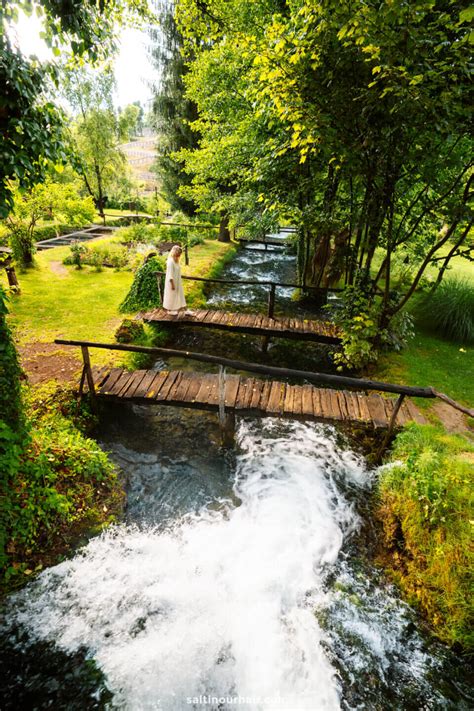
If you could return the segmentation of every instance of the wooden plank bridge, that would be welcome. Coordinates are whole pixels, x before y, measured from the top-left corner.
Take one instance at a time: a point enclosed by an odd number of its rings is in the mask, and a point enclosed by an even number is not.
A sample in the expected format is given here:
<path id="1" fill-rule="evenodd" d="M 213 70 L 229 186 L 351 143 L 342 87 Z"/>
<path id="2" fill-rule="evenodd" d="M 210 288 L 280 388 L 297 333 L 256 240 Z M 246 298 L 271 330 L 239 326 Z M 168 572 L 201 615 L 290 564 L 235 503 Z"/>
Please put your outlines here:
<path id="1" fill-rule="evenodd" d="M 296 385 L 274 380 L 265 380 L 234 375 L 223 375 L 173 370 L 139 370 L 131 372 L 120 368 L 92 368 L 92 375 L 96 397 L 102 400 L 143 404 L 169 405 L 218 412 L 221 403 L 228 414 L 267 416 L 330 422 L 355 423 L 378 429 L 387 429 L 394 415 L 397 400 L 376 394 L 367 395 L 363 393 L 316 387 L 310 384 Z M 412 420 L 422 423 L 426 421 L 413 404 L 405 399 L 397 414 L 397 422 L 400 426 Z"/>
<path id="2" fill-rule="evenodd" d="M 174 316 L 162 308 L 157 308 L 150 311 L 137 314 L 136 319 L 142 319 L 148 323 L 159 323 L 171 326 L 185 326 L 202 327 L 247 334 L 263 336 L 315 341 L 321 343 L 337 345 L 341 343 L 341 332 L 333 323 L 329 322 L 282 317 L 274 317 L 258 314 L 233 313 L 224 311 L 200 309 L 189 314 L 181 313 Z"/>

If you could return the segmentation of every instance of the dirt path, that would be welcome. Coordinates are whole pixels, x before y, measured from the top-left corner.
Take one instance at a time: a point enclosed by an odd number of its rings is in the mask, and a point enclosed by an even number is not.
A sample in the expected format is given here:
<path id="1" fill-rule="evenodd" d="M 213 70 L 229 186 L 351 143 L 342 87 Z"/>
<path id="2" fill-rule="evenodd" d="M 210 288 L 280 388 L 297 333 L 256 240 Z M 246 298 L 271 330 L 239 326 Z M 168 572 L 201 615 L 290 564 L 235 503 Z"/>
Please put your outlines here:
<path id="1" fill-rule="evenodd" d="M 23 346 L 19 346 L 20 360 L 29 382 L 34 385 L 49 381 L 54 380 L 60 383 L 72 382 L 76 382 L 82 366 L 81 360 L 74 356 L 71 351 L 65 347 L 61 347 L 53 343 L 45 343 L 35 342 Z"/>
<path id="2" fill-rule="evenodd" d="M 433 405 L 431 409 L 440 420 L 446 430 L 451 433 L 456 433 L 467 434 L 474 438 L 474 428 L 469 426 L 467 416 L 452 407 L 446 403 L 438 400 Z"/>
<path id="3" fill-rule="evenodd" d="M 54 274 L 60 276 L 65 277 L 63 276 L 68 276 L 68 271 L 67 269 L 62 262 L 58 261 L 51 261 L 49 264 L 50 268 Z"/>

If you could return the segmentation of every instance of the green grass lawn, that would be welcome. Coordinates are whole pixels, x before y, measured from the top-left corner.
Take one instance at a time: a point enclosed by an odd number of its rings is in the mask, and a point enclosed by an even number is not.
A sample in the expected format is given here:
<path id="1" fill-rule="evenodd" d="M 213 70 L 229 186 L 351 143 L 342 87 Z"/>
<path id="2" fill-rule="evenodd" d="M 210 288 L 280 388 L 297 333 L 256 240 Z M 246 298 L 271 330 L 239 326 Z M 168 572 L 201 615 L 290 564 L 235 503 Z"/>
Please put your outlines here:
<path id="1" fill-rule="evenodd" d="M 461 344 L 457 344 L 419 330 L 414 339 L 410 341 L 407 347 L 400 352 L 383 354 L 377 365 L 376 375 L 377 379 L 415 386 L 431 386 L 459 402 L 471 407 L 474 405 L 474 348 Z M 418 399 L 417 404 L 424 407 L 431 405 L 433 401 L 425 399 Z"/>
<path id="2" fill-rule="evenodd" d="M 134 276 L 130 271 L 116 271 L 108 269 L 98 272 L 88 266 L 79 271 L 73 267 L 64 267 L 62 261 L 70 252 L 69 247 L 60 247 L 37 253 L 35 257 L 36 268 L 18 273 L 21 290 L 21 294 L 10 298 L 10 323 L 14 326 L 16 339 L 19 344 L 52 342 L 57 338 L 110 342 L 114 340 L 114 333 L 124 316 L 118 313 L 118 307 L 128 291 Z M 204 276 L 210 273 L 229 251 L 236 249 L 232 245 L 209 240 L 190 249 L 190 265 L 183 268 L 183 273 Z M 95 351 L 94 363 L 112 362 L 111 353 L 106 351 Z M 193 282 L 185 282 L 185 290 L 197 290 Z M 1 271 L 0 282 L 6 287 L 5 272 Z M 109 237 L 100 242 L 108 242 Z"/>

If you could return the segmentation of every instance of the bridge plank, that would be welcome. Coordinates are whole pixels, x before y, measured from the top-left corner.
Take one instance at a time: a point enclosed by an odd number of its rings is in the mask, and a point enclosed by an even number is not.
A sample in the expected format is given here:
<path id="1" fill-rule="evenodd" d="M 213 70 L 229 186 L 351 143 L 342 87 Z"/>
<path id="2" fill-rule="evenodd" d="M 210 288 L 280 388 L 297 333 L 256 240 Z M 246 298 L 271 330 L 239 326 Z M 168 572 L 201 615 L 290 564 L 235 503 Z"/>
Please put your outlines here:
<path id="1" fill-rule="evenodd" d="M 380 428 L 386 426 L 387 420 L 383 403 L 380 395 L 369 395 L 366 400 L 371 417 L 375 427 Z"/>
<path id="2" fill-rule="evenodd" d="M 271 390 L 272 382 L 268 380 L 266 380 L 263 387 L 259 405 L 260 412 L 266 412 L 269 400 Z"/>
<path id="3" fill-rule="evenodd" d="M 155 399 L 161 401 L 167 401 L 168 399 L 172 400 L 173 398 L 172 394 L 179 383 L 182 377 L 183 373 L 180 371 L 171 371 L 168 376 L 165 382 L 160 383 L 160 388 L 156 392 Z"/>
<path id="4" fill-rule="evenodd" d="M 328 389 L 327 393 L 330 404 L 332 414 L 332 418 L 336 420 L 343 420 L 343 416 L 340 409 L 339 403 L 338 392 L 332 389 Z"/>
<path id="5" fill-rule="evenodd" d="M 196 403 L 196 397 L 199 391 L 201 384 L 201 375 L 194 372 L 193 378 L 186 392 L 185 401 L 189 403 Z"/>
<path id="6" fill-rule="evenodd" d="M 210 391 L 212 387 L 212 380 L 214 376 L 210 374 L 203 374 L 201 377 L 201 381 L 199 389 L 195 395 L 194 402 L 198 402 L 203 404 L 207 404 Z"/>
<path id="7" fill-rule="evenodd" d="M 104 395 L 109 394 L 110 389 L 115 383 L 123 372 L 123 368 L 112 368 L 109 373 L 107 377 L 103 382 L 100 388 L 99 393 L 100 395 Z"/>
<path id="8" fill-rule="evenodd" d="M 134 373 L 130 373 L 130 376 L 127 382 L 122 386 L 121 390 L 117 393 L 117 397 L 121 398 L 125 398 L 130 388 L 136 384 L 137 374 L 137 372 L 132 372 Z"/>
<path id="9" fill-rule="evenodd" d="M 350 419 L 349 413 L 347 405 L 346 400 L 342 391 L 337 391 L 337 396 L 339 409 L 341 413 L 341 417 L 344 422 Z"/>
<path id="10" fill-rule="evenodd" d="M 157 373 L 158 372 L 154 370 L 150 370 L 142 380 L 137 386 L 134 397 L 140 399 L 145 397 L 150 385 L 154 379 Z M 160 371 L 163 375 L 169 371 Z"/>
<path id="11" fill-rule="evenodd" d="M 144 397 L 149 400 L 157 400 L 158 396 L 161 391 L 162 386 L 168 383 L 169 378 L 171 374 L 169 371 L 155 371 L 155 376 L 148 384 Z"/>
<path id="12" fill-rule="evenodd" d="M 293 414 L 294 392 L 294 386 L 287 384 L 283 404 L 282 410 L 283 414 Z"/>
<path id="13" fill-rule="evenodd" d="M 265 384 L 264 381 L 258 379 L 254 379 L 254 383 L 252 389 L 252 396 L 248 407 L 252 410 L 258 410 L 263 390 Z"/>
<path id="14" fill-rule="evenodd" d="M 178 402 L 186 400 L 186 394 L 193 379 L 193 372 L 183 372 L 181 380 L 177 388 L 174 389 L 173 398 L 175 400 Z"/>
<path id="15" fill-rule="evenodd" d="M 267 407 L 267 412 L 281 414 L 282 407 L 283 401 L 284 403 L 286 385 L 280 382 L 273 382 Z"/>
<path id="16" fill-rule="evenodd" d="M 135 371 L 135 377 L 132 384 L 131 384 L 127 391 L 127 398 L 129 399 L 134 397 L 137 388 L 142 381 L 146 375 L 148 371 L 144 369 Z"/>
<path id="17" fill-rule="evenodd" d="M 312 393 L 313 387 L 308 384 L 303 385 L 302 404 L 302 414 L 304 415 L 313 416 L 314 413 Z"/>
<path id="18" fill-rule="evenodd" d="M 319 420 L 347 421 L 360 422 L 378 429 L 388 426 L 396 401 L 394 397 L 386 398 L 378 394 L 368 394 L 317 387 L 308 383 L 301 385 L 291 385 L 287 383 L 231 374 L 225 377 L 225 407 L 227 411 L 249 412 L 280 416 L 313 418 Z M 97 395 L 131 401 L 145 400 L 185 406 L 188 404 L 218 410 L 220 396 L 218 375 L 185 371 L 172 371 L 140 370 L 129 372 L 121 368 L 100 367 L 94 370 Z M 396 422 L 400 425 L 411 420 L 424 422 L 423 416 L 412 402 L 405 399 Z"/>
<path id="19" fill-rule="evenodd" d="M 302 386 L 298 385 L 294 385 L 294 401 L 293 406 L 295 415 L 302 415 L 303 391 Z"/>
<path id="20" fill-rule="evenodd" d="M 110 395 L 117 396 L 122 389 L 125 383 L 129 381 L 131 374 L 129 371 L 122 370 L 122 372 L 112 387 L 110 387 L 108 391 Z"/>

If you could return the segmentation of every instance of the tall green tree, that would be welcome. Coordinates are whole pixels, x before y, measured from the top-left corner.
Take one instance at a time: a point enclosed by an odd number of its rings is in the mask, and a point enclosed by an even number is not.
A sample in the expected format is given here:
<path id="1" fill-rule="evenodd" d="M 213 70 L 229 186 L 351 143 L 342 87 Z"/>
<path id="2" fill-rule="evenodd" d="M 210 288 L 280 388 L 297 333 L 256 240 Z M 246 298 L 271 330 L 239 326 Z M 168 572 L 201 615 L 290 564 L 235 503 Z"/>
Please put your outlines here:
<path id="1" fill-rule="evenodd" d="M 473 17 L 463 2 L 440 0 L 351 3 L 333 0 L 244 3 L 239 0 L 199 2 L 195 0 L 180 0 L 177 5 L 179 25 L 189 48 L 188 94 L 198 103 L 201 140 L 198 150 L 181 153 L 194 177 L 190 189 L 201 194 L 215 186 L 215 165 L 226 165 L 225 146 L 229 146 L 227 166 L 239 194 L 259 186 L 261 204 L 294 216 L 300 231 L 299 259 L 301 279 L 307 284 L 327 286 L 338 281 L 362 284 L 368 301 L 376 304 L 378 328 L 384 330 L 419 286 L 429 266 L 443 263 L 446 248 L 452 258 L 466 243 L 473 220 L 469 205 L 472 194 L 472 141 L 470 135 L 472 87 L 469 81 L 471 61 L 469 20 Z M 395 265 L 406 258 L 411 264 L 410 282 L 401 284 Z M 219 102 L 227 107 L 240 98 L 239 110 L 232 115 L 219 109 Z M 216 95 L 216 82 L 228 88 Z M 211 82 L 199 82 L 202 77 L 219 77 Z M 232 70 L 240 64 L 240 75 Z"/>
<path id="2" fill-rule="evenodd" d="M 188 198 L 178 192 L 179 186 L 190 184 L 190 177 L 183 169 L 183 161 L 175 155 L 181 149 L 191 149 L 197 147 L 199 132 L 192 126 L 197 117 L 196 103 L 185 95 L 184 78 L 188 69 L 182 52 L 183 46 L 183 38 L 176 24 L 174 13 L 174 0 L 165 0 L 159 4 L 160 29 L 152 33 L 152 57 L 159 74 L 159 79 L 153 102 L 153 123 L 158 135 L 156 171 L 161 184 L 161 192 L 174 210 L 178 210 L 190 216 L 195 214 L 196 204 L 192 198 Z"/>
<path id="3" fill-rule="evenodd" d="M 18 0 L 11 2 L 1 2 L 0 9 L 0 130 L 2 138 L 2 149 L 0 153 L 0 217 L 6 217 L 13 204 L 13 182 L 17 180 L 22 188 L 29 188 L 46 177 L 51 162 L 66 163 L 70 154 L 65 127 L 65 114 L 54 104 L 52 87 L 58 83 L 58 70 L 53 62 L 40 64 L 37 60 L 24 57 L 11 41 L 11 30 L 20 10 L 30 14 L 33 10 L 31 0 Z M 74 4 L 66 0 L 39 0 L 35 5 L 35 11 L 42 13 L 46 40 L 56 56 L 70 54 L 93 61 L 108 54 L 113 48 L 119 24 L 147 15 L 148 11 L 146 0 L 111 0 L 107 3 L 90 0 Z"/>
<path id="4" fill-rule="evenodd" d="M 72 126 L 72 137 L 78 160 L 78 168 L 83 180 L 87 192 L 93 199 L 99 214 L 103 216 L 109 192 L 113 192 L 118 182 L 127 176 L 128 168 L 125 156 L 118 146 L 122 137 L 119 122 L 114 112 L 112 100 L 112 91 L 114 84 L 114 78 L 112 72 L 103 70 L 99 72 L 83 68 L 76 68 L 65 72 L 64 93 L 74 111 L 75 119 Z"/>

